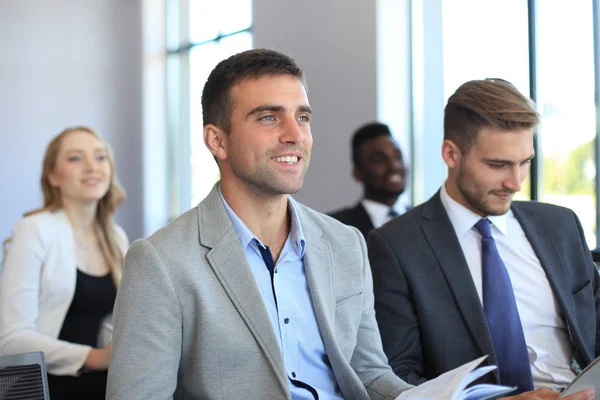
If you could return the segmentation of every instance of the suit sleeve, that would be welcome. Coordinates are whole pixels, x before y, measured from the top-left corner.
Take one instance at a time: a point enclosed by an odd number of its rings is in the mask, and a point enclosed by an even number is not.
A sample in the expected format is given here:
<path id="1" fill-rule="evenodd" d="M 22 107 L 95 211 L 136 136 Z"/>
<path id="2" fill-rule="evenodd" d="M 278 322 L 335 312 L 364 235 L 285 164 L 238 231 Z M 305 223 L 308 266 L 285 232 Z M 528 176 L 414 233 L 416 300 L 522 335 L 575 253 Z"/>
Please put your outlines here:
<path id="1" fill-rule="evenodd" d="M 2 279 L 0 285 L 0 354 L 13 354 L 40 351 L 44 352 L 47 371 L 52 374 L 76 376 L 86 360 L 91 347 L 84 345 L 72 343 L 41 333 L 39 327 L 40 311 L 40 292 L 42 288 L 51 289 L 41 285 L 52 285 L 52 280 L 46 282 L 42 278 L 42 272 L 45 264 L 48 260 L 49 244 L 44 239 L 42 228 L 38 223 L 31 219 L 25 218 L 15 226 L 13 234 L 4 263 Z"/>
<path id="2" fill-rule="evenodd" d="M 590 278 L 592 285 L 594 297 L 595 311 L 596 331 L 594 357 L 600 357 L 600 272 L 593 261 L 591 253 L 585 239 L 585 235 L 582 226 L 577 216 L 573 211 L 573 216 L 577 226 L 580 235 L 582 247 L 582 252 L 584 255 L 584 260 L 586 267 L 590 272 Z"/>
<path id="3" fill-rule="evenodd" d="M 402 269 L 386 238 L 376 230 L 369 234 L 368 239 L 369 257 L 373 274 L 376 319 L 381 333 L 383 347 L 393 371 L 402 379 L 411 384 L 417 385 L 427 380 L 422 376 L 423 370 L 423 362 L 419 323 L 414 307 L 411 291 Z"/>
<path id="4" fill-rule="evenodd" d="M 123 276 L 118 291 L 114 312 L 114 325 L 112 349 L 108 378 L 107 399 L 154 399 L 158 400 L 172 399 L 177 385 L 177 374 L 181 356 L 182 334 L 182 318 L 178 299 L 168 270 L 150 243 L 145 240 L 138 240 L 130 247 L 125 259 Z"/>
<path id="5" fill-rule="evenodd" d="M 402 392 L 413 387 L 394 375 L 387 364 L 387 360 L 382 348 L 380 336 L 375 317 L 372 279 L 365 241 L 361 234 L 356 230 L 363 256 L 363 295 L 362 315 L 357 338 L 357 345 L 352 356 L 350 364 L 365 386 L 371 399 L 394 399 Z"/>

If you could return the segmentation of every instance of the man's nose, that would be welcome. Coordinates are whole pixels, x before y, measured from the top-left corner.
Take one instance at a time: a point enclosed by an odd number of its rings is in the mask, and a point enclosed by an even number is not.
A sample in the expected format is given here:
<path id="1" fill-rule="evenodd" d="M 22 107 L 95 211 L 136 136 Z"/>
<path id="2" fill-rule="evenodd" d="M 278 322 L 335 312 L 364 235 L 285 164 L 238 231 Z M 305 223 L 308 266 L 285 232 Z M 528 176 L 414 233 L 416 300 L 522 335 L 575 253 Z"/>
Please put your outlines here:
<path id="1" fill-rule="evenodd" d="M 280 141 L 284 143 L 302 143 L 304 137 L 297 120 L 294 116 L 284 118 L 281 125 L 282 132 L 280 136 Z"/>

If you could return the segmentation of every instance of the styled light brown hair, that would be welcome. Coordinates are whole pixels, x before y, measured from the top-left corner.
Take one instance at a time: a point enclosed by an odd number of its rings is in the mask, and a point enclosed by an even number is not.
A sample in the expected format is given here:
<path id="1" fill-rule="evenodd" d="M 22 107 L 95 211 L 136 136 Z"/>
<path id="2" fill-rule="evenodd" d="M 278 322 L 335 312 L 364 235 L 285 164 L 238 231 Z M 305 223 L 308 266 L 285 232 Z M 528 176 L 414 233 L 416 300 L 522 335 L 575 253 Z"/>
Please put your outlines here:
<path id="1" fill-rule="evenodd" d="M 482 128 L 487 127 L 508 131 L 534 128 L 539 122 L 540 117 L 532 100 L 522 94 L 510 83 L 504 80 L 487 78 L 483 80 L 473 80 L 462 84 L 449 99 L 445 108 L 444 119 L 444 139 L 454 142 L 463 153 L 467 153 L 476 141 L 478 135 Z"/>
<path id="2" fill-rule="evenodd" d="M 62 144 L 62 140 L 71 133 L 79 131 L 89 133 L 101 141 L 104 145 L 111 170 L 110 184 L 107 193 L 99 200 L 96 213 L 97 233 L 99 244 L 106 262 L 110 269 L 115 284 L 119 283 L 121 277 L 124 257 L 123 251 L 120 246 L 114 224 L 114 212 L 123 202 L 125 198 L 125 193 L 116 176 L 113 154 L 107 143 L 91 128 L 84 126 L 77 126 L 66 129 L 53 138 L 47 147 L 43 161 L 41 180 L 41 186 L 44 199 L 43 206 L 23 214 L 27 216 L 46 211 L 54 212 L 62 208 L 62 202 L 60 189 L 52 186 L 49 180 L 49 175 L 55 170 Z"/>

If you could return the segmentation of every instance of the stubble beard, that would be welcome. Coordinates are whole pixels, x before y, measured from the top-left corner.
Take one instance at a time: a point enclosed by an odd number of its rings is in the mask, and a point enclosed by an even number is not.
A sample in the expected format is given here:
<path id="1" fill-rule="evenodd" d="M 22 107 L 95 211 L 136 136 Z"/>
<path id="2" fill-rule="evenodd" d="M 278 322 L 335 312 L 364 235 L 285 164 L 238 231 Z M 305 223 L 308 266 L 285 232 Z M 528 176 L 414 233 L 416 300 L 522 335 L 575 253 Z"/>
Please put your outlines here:
<path id="1" fill-rule="evenodd" d="M 486 200 L 486 196 L 493 194 L 491 193 L 487 193 L 483 190 L 478 192 L 476 185 L 474 190 L 471 189 L 465 184 L 466 180 L 464 170 L 461 169 L 458 174 L 457 179 L 457 188 L 470 206 L 484 216 L 497 216 L 505 214 L 510 207 L 511 202 L 509 201 L 507 205 L 500 210 L 491 206 L 489 201 Z"/>
<path id="2" fill-rule="evenodd" d="M 279 177 L 265 165 L 256 168 L 249 169 L 232 163 L 232 169 L 235 175 L 246 184 L 247 187 L 255 194 L 263 196 L 272 196 L 292 194 L 297 193 L 303 186 L 304 177 L 308 166 L 306 165 L 302 170 L 298 183 L 298 178 L 294 177 L 293 181 L 286 181 L 284 177 Z"/>

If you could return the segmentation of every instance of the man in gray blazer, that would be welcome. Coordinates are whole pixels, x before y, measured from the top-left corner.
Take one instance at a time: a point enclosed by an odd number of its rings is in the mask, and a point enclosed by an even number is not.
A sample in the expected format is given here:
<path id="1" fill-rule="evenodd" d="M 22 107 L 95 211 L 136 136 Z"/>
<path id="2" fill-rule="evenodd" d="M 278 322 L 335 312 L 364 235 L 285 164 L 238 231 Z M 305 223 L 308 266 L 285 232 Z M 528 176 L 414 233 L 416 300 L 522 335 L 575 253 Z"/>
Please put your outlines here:
<path id="1" fill-rule="evenodd" d="M 370 234 L 368 244 L 374 281 L 376 314 L 385 351 L 395 372 L 409 383 L 419 384 L 480 356 L 489 355 L 487 362 L 500 367 L 490 376 L 492 382 L 518 386 L 523 398 L 552 398 L 600 353 L 600 281 L 576 214 L 566 208 L 534 202 L 510 202 L 526 177 L 534 154 L 533 131 L 539 118 L 530 101 L 505 81 L 488 79 L 464 83 L 449 100 L 445 112 L 442 156 L 448 168 L 448 178 L 438 193 L 425 203 Z M 574 395 L 571 399 L 593 398 L 593 393 L 584 391 Z M 515 378 L 529 381 L 521 387 Z M 509 326 L 516 327 L 508 338 Z M 493 239 L 484 231 L 486 225 Z"/>
<path id="2" fill-rule="evenodd" d="M 288 195 L 301 189 L 312 149 L 311 116 L 303 73 L 291 58 L 270 50 L 249 50 L 221 62 L 211 73 L 203 91 L 204 142 L 219 164 L 221 179 L 204 201 L 146 239 L 136 241 L 129 249 L 115 307 L 115 323 L 107 395 L 108 399 L 392 399 L 410 387 L 393 373 L 384 355 L 374 313 L 371 274 L 364 240 L 359 232 L 296 202 Z"/>

